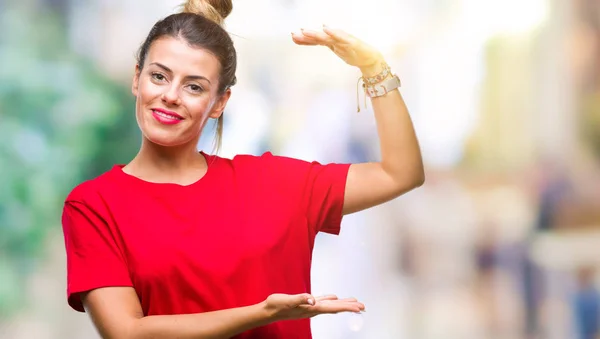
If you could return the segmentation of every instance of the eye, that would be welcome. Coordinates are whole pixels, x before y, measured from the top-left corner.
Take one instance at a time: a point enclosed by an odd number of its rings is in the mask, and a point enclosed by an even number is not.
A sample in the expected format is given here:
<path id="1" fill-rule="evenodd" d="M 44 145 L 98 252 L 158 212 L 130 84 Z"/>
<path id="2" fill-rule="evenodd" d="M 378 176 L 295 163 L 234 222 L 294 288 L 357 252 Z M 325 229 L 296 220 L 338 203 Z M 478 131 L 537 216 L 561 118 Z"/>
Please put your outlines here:
<path id="1" fill-rule="evenodd" d="M 187 86 L 192 92 L 199 93 L 204 91 L 204 89 L 200 86 L 196 84 L 191 84 Z"/>
<path id="2" fill-rule="evenodd" d="M 159 73 L 152 73 L 151 75 L 152 79 L 160 82 L 166 80 L 166 78 L 163 74 Z"/>

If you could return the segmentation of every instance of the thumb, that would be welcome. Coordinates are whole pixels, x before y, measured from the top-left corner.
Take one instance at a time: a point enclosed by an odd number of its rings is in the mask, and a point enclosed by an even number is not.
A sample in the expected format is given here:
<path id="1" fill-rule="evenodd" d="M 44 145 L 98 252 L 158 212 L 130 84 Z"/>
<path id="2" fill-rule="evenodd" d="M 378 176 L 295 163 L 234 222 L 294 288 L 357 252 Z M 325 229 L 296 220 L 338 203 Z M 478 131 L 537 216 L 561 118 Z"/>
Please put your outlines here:
<path id="1" fill-rule="evenodd" d="M 315 303 L 315 299 L 312 295 L 307 293 L 303 293 L 303 294 L 296 295 L 295 301 L 298 306 L 301 305 L 305 304 L 314 305 Z"/>

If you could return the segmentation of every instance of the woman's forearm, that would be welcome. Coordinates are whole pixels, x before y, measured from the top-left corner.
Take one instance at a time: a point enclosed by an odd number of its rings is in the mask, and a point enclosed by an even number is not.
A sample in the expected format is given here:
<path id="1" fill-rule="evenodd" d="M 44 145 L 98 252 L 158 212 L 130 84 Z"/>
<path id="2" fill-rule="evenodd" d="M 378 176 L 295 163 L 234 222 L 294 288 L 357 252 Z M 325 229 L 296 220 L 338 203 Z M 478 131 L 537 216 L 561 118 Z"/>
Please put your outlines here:
<path id="1" fill-rule="evenodd" d="M 250 306 L 216 311 L 212 312 L 192 314 L 176 315 L 149 316 L 137 319 L 130 329 L 130 335 L 125 339 L 224 339 L 232 337 L 243 332 L 257 327 L 264 326 L 274 321 L 267 311 L 263 303 Z"/>
<path id="2" fill-rule="evenodd" d="M 393 90 L 385 95 L 371 99 L 373 110 L 377 124 L 381 153 L 381 165 L 388 175 L 399 180 L 406 180 L 408 177 L 415 181 L 415 185 L 420 185 L 424 179 L 424 169 L 419 145 L 408 110 L 399 90 Z M 361 69 L 363 76 L 369 77 L 379 73 L 382 69 L 383 59 L 373 66 Z"/>

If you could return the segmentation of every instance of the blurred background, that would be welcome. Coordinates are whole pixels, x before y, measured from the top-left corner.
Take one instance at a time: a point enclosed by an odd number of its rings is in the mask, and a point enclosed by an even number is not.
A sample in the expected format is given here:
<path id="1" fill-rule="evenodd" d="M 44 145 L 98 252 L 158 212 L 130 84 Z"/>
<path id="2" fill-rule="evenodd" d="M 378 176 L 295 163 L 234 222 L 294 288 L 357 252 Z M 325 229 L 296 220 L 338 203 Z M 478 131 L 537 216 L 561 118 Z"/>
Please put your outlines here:
<path id="1" fill-rule="evenodd" d="M 380 48 L 403 81 L 402 93 L 410 109 L 426 164 L 427 184 L 387 204 L 345 217 L 341 236 L 318 235 L 313 268 L 313 293 L 356 297 L 367 304 L 366 314 L 325 316 L 313 318 L 314 339 L 468 339 L 472 338 L 511 339 L 599 339 L 600 307 L 598 269 L 600 251 L 600 0 L 234 0 L 234 12 L 226 21 L 239 53 L 238 81 L 225 114 L 224 143 L 219 155 L 272 153 L 325 162 L 359 162 L 379 159 L 374 117 L 360 95 L 361 113 L 356 113 L 358 71 L 344 64 L 326 48 L 300 47 L 291 43 L 290 32 L 302 28 L 318 28 L 323 23 L 344 29 Z M 65 258 L 60 219 L 63 199 L 74 186 L 107 170 L 115 163 L 127 163 L 136 153 L 140 143 L 130 86 L 136 51 L 155 21 L 175 11 L 180 0 L 0 0 L 0 339 L 99 338 L 86 315 L 68 309 L 65 294 Z M 207 129 L 198 147 L 212 152 L 213 128 Z"/>

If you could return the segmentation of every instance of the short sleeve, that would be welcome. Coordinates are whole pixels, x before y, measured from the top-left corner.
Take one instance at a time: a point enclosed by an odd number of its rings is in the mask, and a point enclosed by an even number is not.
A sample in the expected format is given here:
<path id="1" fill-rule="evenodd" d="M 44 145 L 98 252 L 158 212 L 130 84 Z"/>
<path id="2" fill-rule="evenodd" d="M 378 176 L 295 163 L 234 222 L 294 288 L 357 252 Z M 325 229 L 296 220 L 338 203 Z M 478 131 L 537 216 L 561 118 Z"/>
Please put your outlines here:
<path id="1" fill-rule="evenodd" d="M 82 202 L 66 201 L 63 211 L 62 221 L 67 260 L 67 296 L 69 305 L 77 311 L 84 312 L 79 293 L 102 287 L 123 286 L 131 287 L 132 284 L 124 258 L 115 238 L 115 234 L 101 216 Z"/>
<path id="2" fill-rule="evenodd" d="M 268 153 L 262 156 L 272 156 L 274 170 L 274 177 L 279 179 L 288 190 L 288 194 L 299 194 L 301 205 L 309 222 L 314 228 L 316 232 L 324 232 L 337 235 L 340 231 L 343 214 L 343 208 L 346 182 L 350 164 L 339 164 L 335 163 L 323 164 L 316 162 L 308 162 L 296 159 L 272 155 Z"/>

